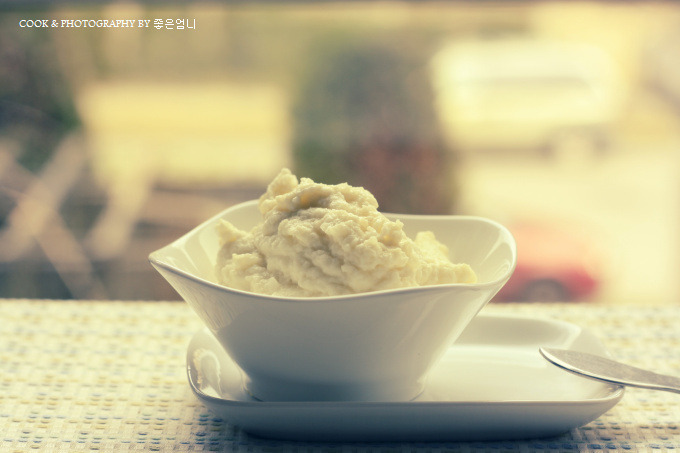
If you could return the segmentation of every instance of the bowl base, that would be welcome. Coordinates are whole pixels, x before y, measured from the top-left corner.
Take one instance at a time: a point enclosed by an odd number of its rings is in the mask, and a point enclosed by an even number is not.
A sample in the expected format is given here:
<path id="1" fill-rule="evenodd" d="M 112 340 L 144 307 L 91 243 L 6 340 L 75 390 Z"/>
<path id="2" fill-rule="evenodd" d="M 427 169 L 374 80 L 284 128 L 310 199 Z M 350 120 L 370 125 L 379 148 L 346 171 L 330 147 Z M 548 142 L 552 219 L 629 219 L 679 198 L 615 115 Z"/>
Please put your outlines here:
<path id="1" fill-rule="evenodd" d="M 413 400 L 424 391 L 424 382 L 405 382 L 353 383 L 321 384 L 311 382 L 286 382 L 276 379 L 269 380 L 260 378 L 254 379 L 245 376 L 243 385 L 245 391 L 254 399 L 265 402 L 301 401 L 374 402 L 404 402 Z"/>

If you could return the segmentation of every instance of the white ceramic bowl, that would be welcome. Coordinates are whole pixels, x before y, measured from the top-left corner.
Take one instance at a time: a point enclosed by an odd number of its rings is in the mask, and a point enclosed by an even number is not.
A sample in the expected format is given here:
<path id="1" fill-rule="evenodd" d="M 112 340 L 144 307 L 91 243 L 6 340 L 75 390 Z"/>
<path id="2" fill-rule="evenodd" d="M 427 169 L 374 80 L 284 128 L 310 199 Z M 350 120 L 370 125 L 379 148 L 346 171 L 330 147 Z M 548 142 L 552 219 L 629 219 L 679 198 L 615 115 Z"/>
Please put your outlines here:
<path id="1" fill-rule="evenodd" d="M 214 269 L 218 250 L 217 221 L 223 217 L 242 229 L 249 229 L 261 219 L 255 200 L 234 206 L 205 222 L 174 242 L 152 253 L 149 257 L 151 263 L 193 309 L 243 371 L 245 388 L 256 398 L 267 401 L 408 401 L 423 390 L 428 373 L 474 317 L 509 279 L 516 265 L 516 244 L 510 232 L 498 223 L 478 217 L 450 216 L 386 215 L 403 221 L 406 234 L 413 238 L 418 231 L 431 230 L 439 240 L 448 246 L 454 262 L 467 262 L 477 274 L 478 284 L 451 284 L 390 290 L 334 297 L 296 298 L 273 297 L 236 290 L 217 284 Z"/>

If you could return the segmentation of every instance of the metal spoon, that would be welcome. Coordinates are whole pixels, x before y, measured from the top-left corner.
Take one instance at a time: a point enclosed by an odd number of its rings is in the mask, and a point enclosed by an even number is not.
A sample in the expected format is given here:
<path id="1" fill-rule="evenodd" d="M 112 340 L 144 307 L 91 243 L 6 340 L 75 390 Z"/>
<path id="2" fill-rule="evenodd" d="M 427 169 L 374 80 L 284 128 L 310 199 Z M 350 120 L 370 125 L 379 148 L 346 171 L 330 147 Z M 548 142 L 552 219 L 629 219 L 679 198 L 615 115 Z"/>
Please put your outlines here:
<path id="1" fill-rule="evenodd" d="M 571 372 L 607 382 L 636 387 L 680 393 L 680 378 L 656 373 L 628 365 L 596 355 L 577 351 L 561 349 L 545 348 L 540 347 L 539 351 L 550 362 Z"/>

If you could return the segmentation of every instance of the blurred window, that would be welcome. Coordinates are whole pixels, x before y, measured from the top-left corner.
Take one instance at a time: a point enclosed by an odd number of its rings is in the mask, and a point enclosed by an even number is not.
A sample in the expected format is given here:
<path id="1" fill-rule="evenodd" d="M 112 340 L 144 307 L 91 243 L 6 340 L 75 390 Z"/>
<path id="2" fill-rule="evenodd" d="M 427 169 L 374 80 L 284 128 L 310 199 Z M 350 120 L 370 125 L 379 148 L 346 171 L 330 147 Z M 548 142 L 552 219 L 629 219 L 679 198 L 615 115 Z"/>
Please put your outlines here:
<path id="1" fill-rule="evenodd" d="M 674 3 L 472 2 L 412 2 L 202 3 L 159 5 L 152 2 L 4 4 L 0 7 L 0 297 L 140 299 L 179 299 L 149 265 L 146 256 L 222 209 L 259 196 L 282 166 L 323 182 L 363 185 L 374 193 L 383 210 L 417 213 L 482 215 L 508 224 L 522 240 L 521 268 L 502 300 L 541 299 L 674 303 L 680 299 L 680 186 L 680 114 L 679 5 Z M 22 19 L 46 19 L 64 27 L 21 27 Z M 126 19 L 125 27 L 81 26 L 105 20 Z M 557 243 L 548 263 L 539 259 L 547 241 Z"/>

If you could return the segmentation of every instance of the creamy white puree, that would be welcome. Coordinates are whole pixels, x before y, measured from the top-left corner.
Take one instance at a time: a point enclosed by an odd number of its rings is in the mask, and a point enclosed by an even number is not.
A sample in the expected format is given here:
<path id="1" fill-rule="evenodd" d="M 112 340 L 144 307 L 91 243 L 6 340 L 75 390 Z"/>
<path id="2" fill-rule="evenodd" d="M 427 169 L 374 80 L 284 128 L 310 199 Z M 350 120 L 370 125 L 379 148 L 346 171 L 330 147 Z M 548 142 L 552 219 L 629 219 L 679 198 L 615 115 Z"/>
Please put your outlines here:
<path id="1" fill-rule="evenodd" d="M 233 288 L 267 295 L 301 297 L 331 296 L 405 287 L 451 283 L 474 283 L 477 277 L 468 264 L 454 264 L 449 260 L 447 247 L 437 241 L 433 233 L 428 231 L 419 232 L 413 241 L 403 231 L 401 222 L 390 220 L 378 211 L 378 203 L 370 192 L 360 187 L 353 187 L 347 184 L 329 185 L 317 183 L 307 178 L 299 179 L 287 169 L 283 169 L 258 201 L 263 220 L 249 231 L 240 230 L 225 220 L 218 225 L 221 243 L 216 272 L 220 283 Z"/>

